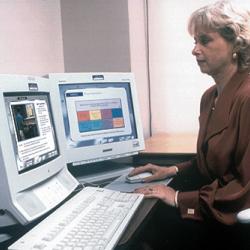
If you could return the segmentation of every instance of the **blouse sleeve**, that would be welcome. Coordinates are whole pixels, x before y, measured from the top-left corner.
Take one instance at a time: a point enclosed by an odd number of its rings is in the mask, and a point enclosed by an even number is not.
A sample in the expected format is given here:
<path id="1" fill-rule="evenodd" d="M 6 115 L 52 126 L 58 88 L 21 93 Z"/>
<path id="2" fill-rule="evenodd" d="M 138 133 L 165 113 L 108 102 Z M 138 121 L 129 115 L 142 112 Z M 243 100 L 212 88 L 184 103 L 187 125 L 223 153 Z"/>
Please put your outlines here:
<path id="1" fill-rule="evenodd" d="M 179 172 L 181 172 L 185 170 L 187 170 L 195 166 L 196 164 L 196 158 L 195 158 L 193 159 L 192 159 L 188 161 L 183 162 L 176 164 L 177 167 Z"/>

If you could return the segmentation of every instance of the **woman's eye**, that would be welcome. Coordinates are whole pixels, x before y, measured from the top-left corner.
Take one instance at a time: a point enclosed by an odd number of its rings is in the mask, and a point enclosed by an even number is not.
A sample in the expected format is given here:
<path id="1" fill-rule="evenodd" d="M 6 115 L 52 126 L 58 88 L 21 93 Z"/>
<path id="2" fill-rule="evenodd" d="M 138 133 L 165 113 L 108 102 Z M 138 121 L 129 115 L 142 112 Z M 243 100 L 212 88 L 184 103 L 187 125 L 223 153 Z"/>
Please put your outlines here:
<path id="1" fill-rule="evenodd" d="M 201 36 L 199 39 L 200 43 L 203 45 L 207 45 L 211 40 L 209 37 L 205 36 Z"/>

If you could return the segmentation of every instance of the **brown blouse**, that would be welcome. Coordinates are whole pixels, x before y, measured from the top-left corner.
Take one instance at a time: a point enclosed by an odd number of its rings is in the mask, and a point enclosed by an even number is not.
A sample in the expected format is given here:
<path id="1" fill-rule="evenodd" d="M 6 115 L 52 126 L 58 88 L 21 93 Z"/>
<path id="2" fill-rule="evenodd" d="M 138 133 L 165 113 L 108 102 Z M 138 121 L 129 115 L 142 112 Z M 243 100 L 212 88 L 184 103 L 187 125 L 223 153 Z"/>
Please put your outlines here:
<path id="1" fill-rule="evenodd" d="M 250 76 L 248 71 L 236 73 L 224 88 L 216 103 L 216 107 L 214 107 L 214 101 L 217 93 L 216 86 L 213 86 L 206 91 L 201 99 L 199 120 L 200 124 L 199 134 L 197 144 L 197 158 L 193 161 L 185 162 L 178 165 L 180 175 L 182 170 L 192 167 L 197 167 L 202 176 L 206 179 L 209 184 L 205 184 L 198 190 L 187 192 L 180 192 L 178 196 L 178 201 L 181 217 L 199 220 L 203 220 L 211 217 L 225 224 L 234 224 L 236 221 L 236 215 L 238 211 L 250 207 Z"/>

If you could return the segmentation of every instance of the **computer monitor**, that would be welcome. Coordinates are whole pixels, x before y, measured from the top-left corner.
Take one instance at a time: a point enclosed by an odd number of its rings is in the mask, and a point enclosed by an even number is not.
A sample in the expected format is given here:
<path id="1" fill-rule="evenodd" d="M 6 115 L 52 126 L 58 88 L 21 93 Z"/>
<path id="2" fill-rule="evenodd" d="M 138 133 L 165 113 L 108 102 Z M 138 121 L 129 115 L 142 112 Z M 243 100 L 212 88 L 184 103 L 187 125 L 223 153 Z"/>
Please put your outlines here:
<path id="1" fill-rule="evenodd" d="M 0 75 L 0 108 L 1 112 L 0 127 L 0 223 L 0 227 L 4 227 L 16 224 L 27 224 L 32 221 L 43 215 L 56 206 L 72 193 L 78 183 L 67 170 L 67 166 L 60 145 L 60 124 L 57 124 L 57 118 L 53 114 L 50 95 L 50 80 L 43 78 L 30 76 L 12 75 Z"/>
<path id="2" fill-rule="evenodd" d="M 55 90 L 56 94 L 55 101 L 59 101 L 56 106 L 58 107 L 58 113 L 60 113 L 64 124 L 66 159 L 69 164 L 75 166 L 79 165 L 83 166 L 88 163 L 99 162 L 120 158 L 133 155 L 144 149 L 144 141 L 136 89 L 134 77 L 132 73 L 56 73 L 48 76 L 55 84 Z"/>

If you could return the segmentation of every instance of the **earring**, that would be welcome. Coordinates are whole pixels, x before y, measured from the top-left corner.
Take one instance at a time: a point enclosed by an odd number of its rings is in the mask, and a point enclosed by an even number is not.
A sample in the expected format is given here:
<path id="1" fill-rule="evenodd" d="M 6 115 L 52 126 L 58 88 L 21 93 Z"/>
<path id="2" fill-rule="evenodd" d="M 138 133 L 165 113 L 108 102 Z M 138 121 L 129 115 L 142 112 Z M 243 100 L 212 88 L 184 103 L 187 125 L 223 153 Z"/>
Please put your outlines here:
<path id="1" fill-rule="evenodd" d="M 232 55 L 232 57 L 235 61 L 236 60 L 238 56 L 236 52 L 235 51 Z"/>

